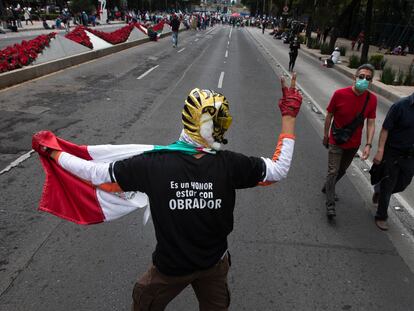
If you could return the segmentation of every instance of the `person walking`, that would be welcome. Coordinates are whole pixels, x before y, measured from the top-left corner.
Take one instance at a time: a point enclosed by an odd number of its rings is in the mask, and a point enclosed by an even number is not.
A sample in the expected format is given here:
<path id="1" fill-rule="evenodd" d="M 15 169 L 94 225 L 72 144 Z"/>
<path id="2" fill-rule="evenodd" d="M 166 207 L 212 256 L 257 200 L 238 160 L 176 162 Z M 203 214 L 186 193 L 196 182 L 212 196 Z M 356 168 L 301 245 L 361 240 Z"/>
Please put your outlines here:
<path id="1" fill-rule="evenodd" d="M 297 36 L 295 36 L 293 40 L 291 42 L 289 48 L 289 71 L 292 72 L 294 72 L 293 71 L 298 54 L 298 49 L 300 49 L 300 43 Z"/>
<path id="2" fill-rule="evenodd" d="M 178 43 L 178 34 L 180 25 L 180 21 L 177 15 L 177 14 L 174 13 L 171 20 L 170 24 L 172 31 L 172 37 L 173 47 L 177 47 Z"/>
<path id="3" fill-rule="evenodd" d="M 24 17 L 26 25 L 27 27 L 29 20 L 31 24 L 32 26 L 33 24 L 33 22 L 31 18 L 31 12 L 30 14 L 31 8 L 24 7 L 26 8 L 23 9 L 24 13 Z"/>
<path id="4" fill-rule="evenodd" d="M 335 185 L 345 174 L 360 146 L 365 118 L 367 123 L 366 138 L 366 144 L 363 150 L 362 159 L 367 159 L 371 151 L 373 137 L 375 130 L 375 124 L 377 101 L 377 97 L 372 93 L 367 90 L 374 76 L 374 67 L 369 64 L 364 64 L 357 69 L 354 78 L 354 82 L 352 86 L 335 91 L 327 108 L 327 115 L 325 120 L 324 129 L 323 145 L 329 150 L 328 155 L 328 174 L 321 192 L 326 193 L 326 212 L 329 220 L 336 216 L 335 203 L 338 199 L 335 193 Z"/>
<path id="5" fill-rule="evenodd" d="M 387 211 L 392 194 L 404 191 L 411 182 L 414 174 L 414 92 L 412 95 L 401 99 L 392 105 L 383 123 L 378 142 L 378 149 L 373 161 L 373 165 L 370 172 L 374 176 L 374 186 L 373 203 L 378 205 L 377 211 L 375 217 L 375 222 L 378 228 L 382 230 L 388 230 L 388 226 L 387 221 L 388 215 Z"/>
<path id="6" fill-rule="evenodd" d="M 267 26 L 267 21 L 265 18 L 262 22 L 262 33 L 263 35 Z"/>
<path id="7" fill-rule="evenodd" d="M 361 31 L 358 36 L 357 39 L 357 51 L 359 51 L 361 46 L 364 42 L 365 39 L 365 35 L 364 31 Z"/>
<path id="8" fill-rule="evenodd" d="M 227 100 L 223 95 L 210 90 L 192 89 L 185 101 L 182 116 L 183 129 L 178 142 L 161 152 L 145 153 L 111 163 L 100 163 L 84 160 L 68 153 L 50 149 L 44 139 L 51 134 L 38 133 L 34 136 L 32 146 L 41 155 L 42 161 L 59 166 L 58 171 L 63 169 L 99 187 L 118 192 L 140 191 L 148 195 L 157 243 L 152 259 L 153 263 L 148 270 L 134 285 L 132 311 L 151 310 L 155 311 L 162 310 L 182 291 L 191 284 L 197 296 L 200 310 L 228 310 L 230 301 L 227 277 L 231 262 L 227 238 L 233 229 L 236 189 L 240 189 L 270 184 L 286 178 L 292 159 L 295 140 L 295 121 L 302 102 L 302 97 L 295 87 L 296 76 L 294 75 L 290 89 L 281 78 L 283 97 L 278 101 L 282 119 L 281 131 L 273 158 L 251 157 L 229 151 L 220 151 L 221 145 L 227 142 L 224 136 L 232 121 Z M 182 153 L 179 149 L 188 151 Z M 57 197 L 55 192 L 51 197 Z M 105 151 L 109 150 L 106 144 Z"/>

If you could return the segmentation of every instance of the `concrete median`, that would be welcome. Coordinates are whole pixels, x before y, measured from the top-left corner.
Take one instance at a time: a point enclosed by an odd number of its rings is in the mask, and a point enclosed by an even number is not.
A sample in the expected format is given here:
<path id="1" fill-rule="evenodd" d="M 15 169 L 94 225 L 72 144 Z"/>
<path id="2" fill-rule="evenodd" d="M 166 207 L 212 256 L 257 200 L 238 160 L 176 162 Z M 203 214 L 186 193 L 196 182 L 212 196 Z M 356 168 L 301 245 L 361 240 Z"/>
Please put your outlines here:
<path id="1" fill-rule="evenodd" d="M 140 45 L 150 41 L 149 38 L 144 38 L 115 45 L 107 48 L 94 51 L 93 50 L 47 62 L 35 65 L 31 65 L 23 68 L 0 74 L 0 89 L 6 88 L 37 78 L 77 65 L 96 59 Z M 171 31 L 169 31 L 161 34 L 161 38 L 171 35 Z"/>

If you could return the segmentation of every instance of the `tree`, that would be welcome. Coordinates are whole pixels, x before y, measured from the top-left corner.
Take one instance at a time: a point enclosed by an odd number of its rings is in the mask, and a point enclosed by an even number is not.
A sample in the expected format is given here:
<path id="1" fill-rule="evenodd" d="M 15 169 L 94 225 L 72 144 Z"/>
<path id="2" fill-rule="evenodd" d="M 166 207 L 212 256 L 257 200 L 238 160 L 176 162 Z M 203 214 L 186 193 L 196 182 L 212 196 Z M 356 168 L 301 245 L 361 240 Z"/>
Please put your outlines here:
<path id="1" fill-rule="evenodd" d="M 347 5 L 346 5 L 340 15 L 336 17 L 336 20 L 332 28 L 330 37 L 329 48 L 330 53 L 334 50 L 336 43 L 337 38 L 342 34 L 343 30 L 343 21 L 351 18 L 354 8 L 358 5 L 361 0 L 353 0 Z"/>
<path id="2" fill-rule="evenodd" d="M 93 12 L 96 7 L 96 1 L 92 0 L 72 0 L 70 3 L 70 8 L 71 12 L 76 13 L 74 14 L 79 13 L 83 11 L 88 12 Z"/>
<path id="3" fill-rule="evenodd" d="M 361 53 L 361 63 L 367 63 L 368 59 L 368 54 L 370 42 L 371 30 L 371 25 L 373 6 L 373 0 L 368 0 L 367 3 L 365 17 L 365 25 L 364 30 L 365 34 L 364 38 L 364 42 Z"/>

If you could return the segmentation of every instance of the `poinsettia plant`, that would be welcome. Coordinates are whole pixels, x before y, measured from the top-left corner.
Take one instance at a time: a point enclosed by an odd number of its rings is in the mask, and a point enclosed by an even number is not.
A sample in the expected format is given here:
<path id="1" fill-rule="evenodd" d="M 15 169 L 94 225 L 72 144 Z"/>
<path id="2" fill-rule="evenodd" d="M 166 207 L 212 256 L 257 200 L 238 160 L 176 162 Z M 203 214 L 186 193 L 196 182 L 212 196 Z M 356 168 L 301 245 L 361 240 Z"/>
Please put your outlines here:
<path id="1" fill-rule="evenodd" d="M 86 29 L 84 26 L 80 25 L 73 30 L 64 36 L 67 38 L 75 42 L 85 46 L 91 49 L 93 49 L 93 45 L 85 31 Z"/>
<path id="2" fill-rule="evenodd" d="M 56 34 L 52 32 L 48 34 L 39 36 L 33 39 L 28 41 L 24 40 L 20 44 L 16 44 L 7 47 L 0 51 L 0 72 L 4 72 L 20 68 L 28 65 L 32 63 L 44 49 L 46 47 L 48 47 L 52 38 L 55 38 Z"/>
<path id="3" fill-rule="evenodd" d="M 131 24 L 125 26 L 110 33 L 88 28 L 86 30 L 90 32 L 100 38 L 112 44 L 117 44 L 125 42 L 128 39 L 131 32 L 135 25 Z"/>

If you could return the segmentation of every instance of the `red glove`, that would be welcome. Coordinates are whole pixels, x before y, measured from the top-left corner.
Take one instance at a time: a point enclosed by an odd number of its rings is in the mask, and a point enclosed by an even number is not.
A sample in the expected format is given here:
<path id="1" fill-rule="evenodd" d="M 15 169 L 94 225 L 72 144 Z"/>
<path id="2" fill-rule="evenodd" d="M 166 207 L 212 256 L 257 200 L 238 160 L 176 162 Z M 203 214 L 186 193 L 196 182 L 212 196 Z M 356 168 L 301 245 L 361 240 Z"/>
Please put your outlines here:
<path id="1" fill-rule="evenodd" d="M 48 131 L 41 131 L 36 133 L 35 133 L 32 138 L 32 148 L 41 155 L 48 157 L 49 157 L 51 152 L 54 150 L 59 150 L 61 149 L 56 139 L 56 137 L 52 132 Z"/>
<path id="2" fill-rule="evenodd" d="M 297 89 L 293 87 L 288 88 L 283 86 L 282 90 L 283 96 L 279 101 L 279 106 L 282 116 L 286 116 L 288 115 L 294 117 L 296 117 L 299 112 L 301 104 L 302 104 L 302 98 L 301 94 L 297 91 Z"/>

